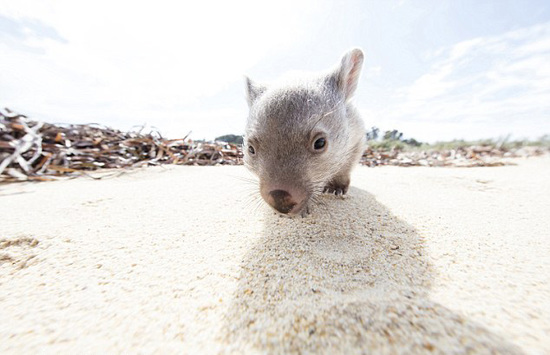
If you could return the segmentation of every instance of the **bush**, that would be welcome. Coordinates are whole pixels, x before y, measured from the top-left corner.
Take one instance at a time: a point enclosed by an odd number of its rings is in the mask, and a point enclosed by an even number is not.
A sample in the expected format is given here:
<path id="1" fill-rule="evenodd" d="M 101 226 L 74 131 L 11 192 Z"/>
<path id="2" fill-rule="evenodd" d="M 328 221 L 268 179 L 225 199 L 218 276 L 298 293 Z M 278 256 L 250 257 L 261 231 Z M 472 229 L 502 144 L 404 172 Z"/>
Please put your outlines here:
<path id="1" fill-rule="evenodd" d="M 215 138 L 215 141 L 221 141 L 229 143 L 238 144 L 243 144 L 243 137 L 242 135 L 238 135 L 228 134 L 229 135 L 225 135 L 218 137 Z"/>

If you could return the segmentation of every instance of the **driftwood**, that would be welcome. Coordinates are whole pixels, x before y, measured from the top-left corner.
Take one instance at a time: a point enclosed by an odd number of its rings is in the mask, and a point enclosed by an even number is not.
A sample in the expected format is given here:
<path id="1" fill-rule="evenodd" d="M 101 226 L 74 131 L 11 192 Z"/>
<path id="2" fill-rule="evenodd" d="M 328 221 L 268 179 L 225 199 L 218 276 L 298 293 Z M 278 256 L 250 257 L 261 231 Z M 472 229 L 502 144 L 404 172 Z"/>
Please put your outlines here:
<path id="1" fill-rule="evenodd" d="M 361 164 L 373 167 L 386 165 L 407 167 L 414 166 L 439 167 L 491 167 L 509 165 L 515 164 L 510 158 L 538 156 L 548 153 L 548 148 L 534 146 L 508 149 L 501 146 L 491 145 L 474 145 L 470 146 L 465 146 L 452 149 L 430 149 L 406 151 L 402 151 L 398 149 L 378 149 L 367 148 L 361 160 Z"/>

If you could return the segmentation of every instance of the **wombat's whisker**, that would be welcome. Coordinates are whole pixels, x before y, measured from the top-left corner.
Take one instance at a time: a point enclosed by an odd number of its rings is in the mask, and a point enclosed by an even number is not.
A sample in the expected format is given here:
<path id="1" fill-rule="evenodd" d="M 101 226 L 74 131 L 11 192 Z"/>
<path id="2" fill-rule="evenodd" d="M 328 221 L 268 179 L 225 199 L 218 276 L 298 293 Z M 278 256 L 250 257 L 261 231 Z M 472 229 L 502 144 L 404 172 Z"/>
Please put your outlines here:
<path id="1" fill-rule="evenodd" d="M 253 202 L 254 204 L 251 209 L 253 213 L 259 211 L 263 204 L 263 201 L 259 195 L 256 195 L 256 197 Z"/>
<path id="2" fill-rule="evenodd" d="M 262 203 L 262 200 L 257 191 L 253 191 L 246 197 L 243 203 L 243 207 L 246 209 L 250 209 L 254 212 L 258 210 Z"/>
<path id="3" fill-rule="evenodd" d="M 240 180 L 238 181 L 244 182 L 248 184 L 253 184 L 257 186 L 258 182 L 258 180 L 254 178 L 242 177 L 235 177 L 235 179 Z"/>

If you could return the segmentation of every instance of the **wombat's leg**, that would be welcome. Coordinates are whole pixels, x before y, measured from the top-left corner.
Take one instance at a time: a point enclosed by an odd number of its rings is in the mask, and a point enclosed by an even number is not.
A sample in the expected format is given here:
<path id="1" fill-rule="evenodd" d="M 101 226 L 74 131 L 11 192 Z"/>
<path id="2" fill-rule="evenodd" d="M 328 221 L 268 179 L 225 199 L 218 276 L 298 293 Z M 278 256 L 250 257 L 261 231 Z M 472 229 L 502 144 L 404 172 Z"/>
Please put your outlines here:
<path id="1" fill-rule="evenodd" d="M 364 144 L 361 139 L 355 146 L 353 150 L 347 163 L 340 170 L 329 182 L 324 188 L 323 192 L 332 193 L 336 195 L 343 195 L 347 193 L 350 183 L 350 178 L 351 172 L 354 166 L 360 158 L 364 150 Z"/>
<path id="2" fill-rule="evenodd" d="M 342 195 L 347 193 L 350 183 L 350 177 L 351 167 L 349 167 L 342 171 L 330 180 L 328 184 L 324 188 L 323 192 L 332 193 L 336 195 Z"/>

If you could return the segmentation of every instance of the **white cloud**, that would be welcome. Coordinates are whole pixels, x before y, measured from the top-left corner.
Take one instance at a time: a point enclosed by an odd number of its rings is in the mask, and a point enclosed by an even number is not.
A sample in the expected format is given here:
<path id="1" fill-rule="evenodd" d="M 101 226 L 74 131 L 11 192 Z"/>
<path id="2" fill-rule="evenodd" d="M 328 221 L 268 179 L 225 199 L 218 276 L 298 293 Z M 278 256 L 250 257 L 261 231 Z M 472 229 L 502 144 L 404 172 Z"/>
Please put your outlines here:
<path id="1" fill-rule="evenodd" d="M 372 66 L 374 67 L 369 67 L 364 70 L 365 72 L 363 75 L 367 78 L 371 78 L 376 77 L 381 75 L 382 71 L 382 67 L 380 66 Z"/>
<path id="2" fill-rule="evenodd" d="M 383 118 L 384 126 L 392 124 L 410 136 L 430 140 L 460 138 L 472 139 L 476 138 L 504 136 L 511 132 L 516 138 L 527 137 L 537 137 L 550 131 L 550 22 L 505 33 L 499 36 L 477 38 L 458 43 L 450 47 L 438 50 L 428 57 L 432 62 L 428 71 L 419 77 L 414 82 L 395 91 L 393 99 L 396 104 L 393 108 L 378 110 L 370 114 Z"/>
<path id="3" fill-rule="evenodd" d="M 111 116 L 117 122 L 135 123 L 150 119 L 157 126 L 158 117 L 175 117 L 203 96 L 211 96 L 233 82 L 242 80 L 242 74 L 264 57 L 302 39 L 309 22 L 313 20 L 319 6 L 313 6 L 313 1 L 295 2 L 288 0 L 268 3 L 251 1 L 157 1 L 153 2 L 131 1 L 99 1 L 89 2 L 59 1 L 18 1 L 1 1 L 0 15 L 22 23 L 31 19 L 53 28 L 64 41 L 57 40 L 37 35 L 25 27 L 26 38 L 14 38 L 0 43 L 0 52 L 10 54 L 0 56 L 0 89 L 1 103 L 41 117 L 54 116 L 60 121 L 80 122 L 106 119 Z M 157 108 L 153 117 L 147 108 L 152 106 Z"/>

